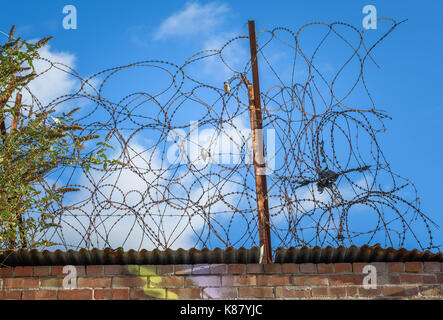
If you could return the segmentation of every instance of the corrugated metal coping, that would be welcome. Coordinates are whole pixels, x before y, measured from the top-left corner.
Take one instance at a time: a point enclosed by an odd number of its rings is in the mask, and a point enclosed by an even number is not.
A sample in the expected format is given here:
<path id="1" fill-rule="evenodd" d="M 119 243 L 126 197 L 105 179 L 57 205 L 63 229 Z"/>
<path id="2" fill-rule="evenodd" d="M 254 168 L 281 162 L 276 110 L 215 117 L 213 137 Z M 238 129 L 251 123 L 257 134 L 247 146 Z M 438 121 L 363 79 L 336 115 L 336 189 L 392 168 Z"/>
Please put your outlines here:
<path id="1" fill-rule="evenodd" d="M 209 264 L 222 263 L 226 264 L 239 263 L 259 263 L 259 248 L 253 247 L 249 249 L 241 248 L 231 248 L 223 249 L 217 248 L 213 250 L 205 249 L 200 250 L 194 249 L 186 250 L 182 249 L 174 250 L 167 249 L 163 251 L 159 250 L 148 251 L 144 250 L 139 251 L 133 250 L 124 251 L 123 249 L 94 249 L 90 250 L 84 249 L 77 251 L 70 250 L 66 251 L 30 250 L 7 251 L 0 254 L 0 263 L 4 266 L 27 266 L 50 265 L 105 265 L 116 264 L 120 265 L 137 264 L 141 265 L 190 264 Z M 285 249 L 279 248 L 274 251 L 274 263 L 328 263 L 351 262 L 394 262 L 417 261 L 438 261 L 443 262 L 443 252 L 433 253 L 429 251 L 424 251 L 388 248 L 384 249 L 378 246 L 369 246 L 365 245 L 360 247 L 353 246 L 349 247 L 329 247 L 324 248 L 316 247 L 291 248 Z"/>

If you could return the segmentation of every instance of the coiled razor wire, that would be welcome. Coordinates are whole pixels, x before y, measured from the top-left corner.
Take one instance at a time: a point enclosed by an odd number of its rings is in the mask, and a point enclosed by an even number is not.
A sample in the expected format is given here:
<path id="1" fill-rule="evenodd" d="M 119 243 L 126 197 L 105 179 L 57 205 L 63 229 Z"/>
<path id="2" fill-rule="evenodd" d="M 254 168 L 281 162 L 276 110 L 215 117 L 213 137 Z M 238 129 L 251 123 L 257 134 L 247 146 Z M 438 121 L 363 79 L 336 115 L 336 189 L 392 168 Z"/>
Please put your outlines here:
<path id="1" fill-rule="evenodd" d="M 144 61 L 108 69 L 84 79 L 68 66 L 41 58 L 49 67 L 42 74 L 52 70 L 67 73 L 79 83 L 78 90 L 42 105 L 34 92 L 29 107 L 62 110 L 82 105 L 78 121 L 85 129 L 83 134 L 97 134 L 115 149 L 107 155 L 122 164 L 105 169 L 92 168 L 88 173 L 76 166 L 62 166 L 48 177 L 47 182 L 76 189 L 51 207 L 58 225 L 45 231 L 41 236 L 65 249 L 119 247 L 128 249 L 179 248 L 249 247 L 258 245 L 258 234 L 254 169 L 251 159 L 251 140 L 247 91 L 241 80 L 242 75 L 250 75 L 251 64 L 247 52 L 248 36 L 238 36 L 224 44 L 220 49 L 198 52 L 181 65 L 159 60 Z M 432 220 L 420 210 L 420 201 L 413 183 L 393 172 L 380 146 L 378 136 L 385 131 L 384 121 L 389 118 L 386 112 L 378 109 L 366 83 L 365 70 L 376 63 L 372 55 L 375 47 L 400 24 L 390 19 L 382 19 L 392 25 L 388 31 L 369 45 L 364 32 L 346 23 L 309 23 L 296 32 L 280 27 L 258 34 L 258 53 L 265 142 L 272 248 L 282 247 L 358 245 L 381 243 L 385 246 L 400 247 L 409 246 L 435 250 L 431 232 Z M 325 71 L 318 59 L 323 54 L 342 55 L 344 63 Z M 135 79 L 145 90 L 126 89 L 125 82 Z M 330 39 L 340 44 L 340 49 L 327 49 Z M 304 35 L 312 31 L 322 35 L 314 40 Z"/>

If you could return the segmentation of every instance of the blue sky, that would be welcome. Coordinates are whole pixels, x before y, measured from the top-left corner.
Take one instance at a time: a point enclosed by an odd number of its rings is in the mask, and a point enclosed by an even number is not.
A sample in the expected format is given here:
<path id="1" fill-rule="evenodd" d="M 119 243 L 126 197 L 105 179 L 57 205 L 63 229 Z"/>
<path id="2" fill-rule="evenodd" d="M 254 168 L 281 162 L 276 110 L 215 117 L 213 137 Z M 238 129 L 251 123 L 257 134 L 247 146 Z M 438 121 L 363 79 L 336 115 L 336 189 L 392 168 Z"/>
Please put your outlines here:
<path id="1" fill-rule="evenodd" d="M 437 1 L 302 1 L 201 1 L 194 2 L 176 1 L 65 1 L 54 0 L 45 2 L 21 1 L 20 7 L 10 2 L 3 4 L 0 14 L 0 30 L 7 32 L 12 24 L 16 24 L 16 33 L 28 40 L 50 35 L 55 36 L 50 45 L 52 52 L 72 63 L 80 74 L 87 76 L 106 68 L 144 60 L 155 59 L 167 60 L 181 65 L 191 54 L 217 44 L 231 35 L 247 33 L 247 20 L 255 19 L 257 31 L 282 26 L 295 30 L 307 23 L 314 21 L 334 22 L 343 21 L 360 28 L 364 17 L 361 9 L 368 4 L 376 6 L 378 17 L 389 17 L 399 21 L 405 19 L 409 20 L 400 26 L 376 49 L 374 58 L 380 67 L 369 70 L 370 90 L 377 104 L 394 119 L 386 122 L 387 130 L 380 139 L 384 152 L 394 171 L 414 182 L 421 198 L 421 209 L 438 224 L 443 227 L 440 183 L 443 179 L 441 137 L 441 127 L 443 119 L 443 103 L 440 95 L 443 49 L 441 38 L 443 27 L 440 22 L 443 2 Z M 209 4 L 212 8 L 201 21 L 205 26 L 194 25 L 193 20 L 171 29 L 166 23 L 168 18 L 176 16 L 192 4 L 202 7 Z M 62 26 L 63 15 L 62 10 L 66 4 L 73 4 L 77 9 L 78 25 L 76 30 L 65 30 Z M 368 31 L 368 39 L 375 38 L 388 29 L 380 24 L 380 29 Z M 143 87 L 140 81 L 128 78 L 124 85 L 128 88 Z M 434 241 L 438 244 L 443 244 L 442 230 L 434 230 Z M 328 64 L 327 55 L 322 62 Z"/>

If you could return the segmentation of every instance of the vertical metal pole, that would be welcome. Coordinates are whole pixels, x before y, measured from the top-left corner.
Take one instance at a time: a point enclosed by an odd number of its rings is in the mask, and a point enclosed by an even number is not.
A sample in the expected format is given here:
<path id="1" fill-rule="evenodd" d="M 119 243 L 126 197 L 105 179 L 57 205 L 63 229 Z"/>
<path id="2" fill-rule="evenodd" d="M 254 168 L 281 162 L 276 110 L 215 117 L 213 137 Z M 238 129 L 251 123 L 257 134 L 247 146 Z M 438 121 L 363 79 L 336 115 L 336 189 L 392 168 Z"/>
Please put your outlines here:
<path id="1" fill-rule="evenodd" d="M 256 187 L 258 217 L 259 237 L 259 241 L 262 254 L 262 258 L 261 263 L 272 263 L 272 250 L 270 236 L 269 212 L 267 188 L 265 159 L 264 154 L 263 128 L 262 117 L 257 57 L 257 49 L 255 29 L 255 21 L 248 21 L 252 72 L 253 80 L 252 91 L 250 86 L 247 82 L 250 101 L 250 108 L 251 126 L 253 142 L 253 153 Z"/>

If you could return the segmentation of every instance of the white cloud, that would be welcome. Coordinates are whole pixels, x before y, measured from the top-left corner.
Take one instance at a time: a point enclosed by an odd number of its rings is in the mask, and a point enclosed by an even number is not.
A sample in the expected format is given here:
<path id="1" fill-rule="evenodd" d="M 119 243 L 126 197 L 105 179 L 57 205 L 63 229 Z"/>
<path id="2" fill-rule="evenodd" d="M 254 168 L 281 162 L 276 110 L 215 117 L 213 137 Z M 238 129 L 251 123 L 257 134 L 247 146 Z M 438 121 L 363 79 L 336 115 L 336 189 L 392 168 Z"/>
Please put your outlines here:
<path id="1" fill-rule="evenodd" d="M 120 172 L 110 172 L 92 171 L 87 177 L 83 175 L 79 184 L 87 187 L 91 190 L 96 190 L 93 195 L 87 190 L 78 192 L 63 205 L 73 207 L 65 212 L 61 222 L 61 233 L 52 237 L 50 241 L 63 242 L 70 247 L 91 247 L 102 248 L 106 247 L 130 249 L 165 249 L 190 248 L 195 246 L 195 237 L 206 227 L 202 234 L 207 234 L 207 218 L 219 223 L 227 214 L 209 215 L 209 213 L 225 213 L 232 210 L 219 198 L 219 194 L 227 194 L 239 192 L 239 179 L 232 178 L 221 186 L 214 186 L 214 181 L 206 181 L 202 179 L 201 184 L 195 184 L 195 177 L 184 171 L 182 179 L 177 179 L 182 173 L 171 176 L 173 169 L 169 168 L 169 164 L 162 162 L 162 153 L 146 150 L 146 144 L 139 141 L 130 144 L 122 156 L 120 150 L 115 152 L 110 158 L 117 158 L 130 165 Z M 202 142 L 206 144 L 206 132 L 202 132 Z M 232 131 L 233 139 L 241 139 Z M 211 227 L 218 229 L 218 223 Z"/>
<path id="2" fill-rule="evenodd" d="M 28 84 L 28 89 L 39 101 L 43 106 L 47 105 L 54 99 L 66 94 L 72 93 L 79 84 L 77 79 L 65 71 L 69 71 L 69 69 L 59 64 L 62 64 L 72 68 L 75 66 L 75 55 L 67 52 L 56 51 L 51 49 L 50 45 L 47 45 L 40 49 L 39 53 L 41 57 L 47 59 L 52 62 L 59 63 L 56 68 L 52 67 L 47 61 L 41 60 L 37 60 L 34 64 L 35 70 L 39 76 Z M 23 98 L 23 104 L 29 104 L 31 100 L 29 92 L 24 91 Z M 51 69 L 46 72 L 49 68 Z"/>
<path id="3" fill-rule="evenodd" d="M 198 35 L 211 33 L 214 29 L 216 27 L 223 23 L 226 13 L 229 12 L 229 8 L 225 5 L 212 2 L 202 5 L 195 3 L 188 3 L 184 10 L 173 14 L 164 20 L 156 31 L 154 36 L 156 40 L 172 37 L 179 37 L 193 35 Z"/>
<path id="4" fill-rule="evenodd" d="M 159 40 L 181 37 L 192 38 L 198 45 L 197 51 L 202 50 L 219 50 L 230 40 L 238 35 L 227 22 L 228 15 L 231 10 L 227 5 L 215 2 L 211 2 L 204 4 L 200 4 L 196 2 L 192 2 L 187 4 L 184 9 L 171 15 L 163 21 L 154 33 L 154 39 Z M 205 77 L 205 82 L 215 87 L 223 87 L 223 82 L 232 77 L 234 73 L 233 71 L 242 72 L 249 55 L 244 46 L 248 42 L 240 40 L 241 41 L 233 41 L 229 46 L 225 47 L 222 53 L 222 59 L 217 55 L 213 55 L 209 52 L 202 55 L 212 55 L 201 60 L 201 62 L 187 66 L 186 70 L 187 74 L 196 79 Z M 137 38 L 137 43 L 141 43 L 141 39 Z"/>
<path id="5" fill-rule="evenodd" d="M 197 70 L 193 70 L 193 73 L 198 73 L 220 83 L 229 79 L 234 73 L 233 69 L 237 72 L 243 72 L 246 64 L 249 58 L 249 54 L 246 46 L 248 42 L 243 39 L 239 39 L 230 43 L 228 46 L 224 47 L 221 56 L 215 55 L 204 59 Z M 211 36 L 213 37 L 208 37 L 203 46 L 203 50 L 219 50 L 230 40 L 234 38 L 237 34 L 233 33 L 224 32 Z"/>
<path id="6" fill-rule="evenodd" d="M 162 163 L 158 155 L 148 151 L 138 143 L 132 143 L 122 156 L 120 150 L 114 153 L 110 158 L 119 158 L 129 164 L 129 168 L 113 172 L 92 171 L 88 176 L 82 175 L 80 184 L 95 190 L 94 194 L 86 190 L 78 192 L 68 202 L 75 207 L 66 211 L 61 223 L 63 238 L 67 245 L 77 247 L 123 247 L 127 249 L 149 249 L 169 247 L 192 247 L 192 240 L 193 230 L 187 227 L 191 221 L 194 227 L 199 228 L 202 223 L 198 217 L 190 219 L 180 210 L 160 202 L 164 196 L 166 188 L 165 182 L 168 178 L 169 172 Z M 77 203 L 84 203 L 83 208 L 76 207 Z M 62 240 L 55 238 L 56 242 Z"/>

